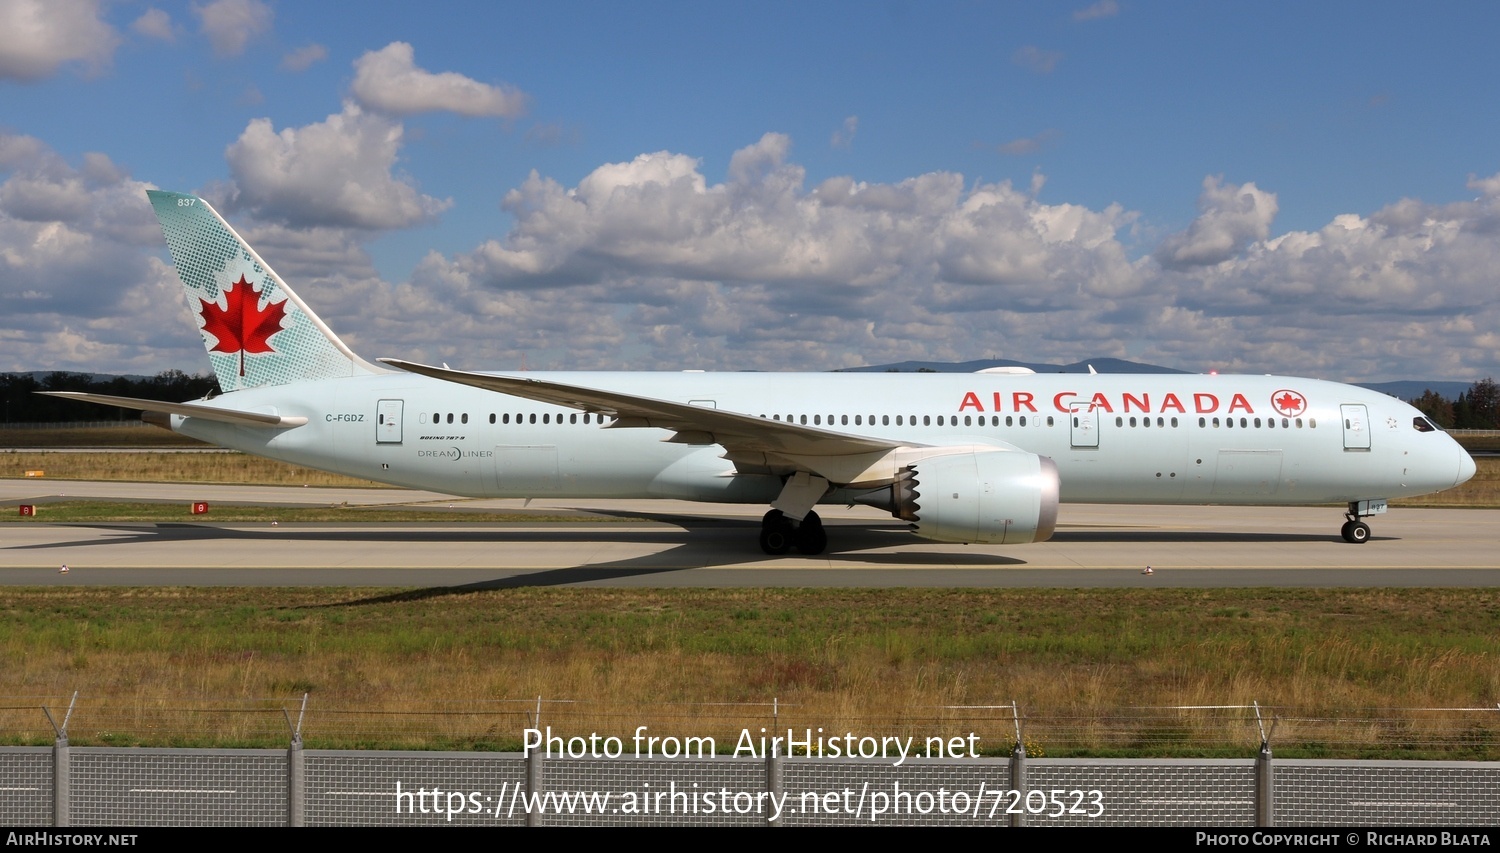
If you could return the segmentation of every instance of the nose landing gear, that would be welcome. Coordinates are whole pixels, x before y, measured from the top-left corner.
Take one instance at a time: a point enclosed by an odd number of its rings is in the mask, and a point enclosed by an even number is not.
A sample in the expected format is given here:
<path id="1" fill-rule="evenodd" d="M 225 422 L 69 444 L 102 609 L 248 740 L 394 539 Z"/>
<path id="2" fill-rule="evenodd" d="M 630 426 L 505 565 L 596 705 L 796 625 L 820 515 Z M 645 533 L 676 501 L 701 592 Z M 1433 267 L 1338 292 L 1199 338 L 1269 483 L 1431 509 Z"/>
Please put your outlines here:
<path id="1" fill-rule="evenodd" d="M 1345 516 L 1347 520 L 1340 530 L 1344 540 L 1353 544 L 1363 544 L 1371 537 L 1371 528 L 1361 520 L 1362 518 L 1385 513 L 1389 507 L 1385 499 L 1371 499 L 1370 500 L 1350 501 Z"/>
<path id="2" fill-rule="evenodd" d="M 1352 518 L 1341 527 L 1341 534 L 1345 541 L 1354 544 L 1361 544 L 1367 541 L 1371 534 L 1371 528 L 1363 522 Z"/>

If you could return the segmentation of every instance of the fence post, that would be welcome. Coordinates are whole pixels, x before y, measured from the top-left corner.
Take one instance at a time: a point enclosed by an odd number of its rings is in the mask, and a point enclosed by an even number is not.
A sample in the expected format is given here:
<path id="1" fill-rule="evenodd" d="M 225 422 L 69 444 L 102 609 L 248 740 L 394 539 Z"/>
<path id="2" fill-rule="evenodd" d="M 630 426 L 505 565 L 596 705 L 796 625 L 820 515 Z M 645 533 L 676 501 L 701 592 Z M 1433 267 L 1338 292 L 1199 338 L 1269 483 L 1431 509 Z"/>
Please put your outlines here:
<path id="1" fill-rule="evenodd" d="M 1274 800 L 1272 753 L 1269 743 L 1262 743 L 1256 762 L 1256 825 L 1262 827 L 1274 826 L 1273 806 Z"/>
<path id="2" fill-rule="evenodd" d="M 58 827 L 67 827 L 71 825 L 69 796 L 70 782 L 70 750 L 66 735 L 61 735 L 55 740 L 53 750 L 53 826 Z"/>
<path id="3" fill-rule="evenodd" d="M 545 783 L 543 757 L 545 750 L 532 749 L 525 757 L 525 772 L 527 792 L 531 801 L 537 807 L 526 809 L 525 825 L 529 827 L 544 826 L 541 804 L 542 800 L 540 795 Z M 542 699 L 538 695 L 535 715 L 532 722 L 532 728 L 541 729 L 540 720 Z"/>
<path id="4" fill-rule="evenodd" d="M 306 780 L 305 769 L 305 756 L 301 734 L 301 728 L 309 695 L 305 692 L 301 702 L 298 720 L 292 724 L 284 706 L 282 710 L 291 730 L 291 740 L 288 748 L 287 759 L 287 825 L 294 827 L 305 827 Z"/>
<path id="5" fill-rule="evenodd" d="M 42 710 L 55 731 L 55 737 L 53 751 L 53 826 L 58 827 L 71 827 L 70 778 L 70 750 L 67 734 L 67 727 L 76 702 L 78 692 L 74 691 L 66 714 L 60 726 L 53 718 L 48 708 L 43 705 Z"/>
<path id="6" fill-rule="evenodd" d="M 1267 731 L 1257 702 L 1253 702 L 1257 724 L 1261 737 L 1261 742 L 1256 761 L 1255 800 L 1256 826 L 1267 827 L 1274 826 L 1274 791 L 1271 740 L 1276 724 L 1276 719 L 1272 720 L 1270 731 Z"/>
<path id="7" fill-rule="evenodd" d="M 765 787 L 771 803 L 779 802 L 783 789 L 782 768 L 783 760 L 779 753 L 778 740 L 774 737 L 779 719 L 779 700 L 773 698 L 773 721 L 771 745 L 766 757 L 766 778 Z M 769 806 L 765 814 L 767 826 L 777 826 L 780 822 L 775 819 L 775 806 Z"/>
<path id="8" fill-rule="evenodd" d="M 298 738 L 293 740 L 289 746 L 287 767 L 288 783 L 288 800 L 287 825 L 294 827 L 305 827 L 305 757 L 302 741 Z"/>
<path id="9" fill-rule="evenodd" d="M 1020 794 L 1020 801 L 1024 804 L 1026 789 L 1026 771 L 1025 767 L 1026 755 L 1024 744 L 1018 741 L 1013 749 L 1010 759 L 1011 788 Z M 1023 827 L 1027 824 L 1024 805 L 1010 815 L 1010 827 Z"/>
<path id="10" fill-rule="evenodd" d="M 1025 795 L 1027 790 L 1026 783 L 1026 754 L 1017 705 L 1013 702 L 1012 707 L 1015 726 L 1015 744 L 1010 759 L 1010 788 L 1019 794 L 1022 807 L 1017 809 L 1010 817 L 1010 827 L 1024 827 L 1026 823 Z"/>

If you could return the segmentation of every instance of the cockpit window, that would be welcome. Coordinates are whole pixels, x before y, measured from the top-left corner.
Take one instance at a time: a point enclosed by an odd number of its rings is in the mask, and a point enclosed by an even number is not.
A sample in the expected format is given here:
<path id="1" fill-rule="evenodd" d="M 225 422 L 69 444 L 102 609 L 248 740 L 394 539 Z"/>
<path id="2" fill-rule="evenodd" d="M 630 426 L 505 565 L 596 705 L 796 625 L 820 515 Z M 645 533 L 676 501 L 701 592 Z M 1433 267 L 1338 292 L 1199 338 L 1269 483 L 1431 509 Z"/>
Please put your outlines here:
<path id="1" fill-rule="evenodd" d="M 1426 418 L 1421 416 L 1418 416 L 1413 418 L 1413 426 L 1419 432 L 1429 432 L 1436 431 L 1437 427 Z"/>

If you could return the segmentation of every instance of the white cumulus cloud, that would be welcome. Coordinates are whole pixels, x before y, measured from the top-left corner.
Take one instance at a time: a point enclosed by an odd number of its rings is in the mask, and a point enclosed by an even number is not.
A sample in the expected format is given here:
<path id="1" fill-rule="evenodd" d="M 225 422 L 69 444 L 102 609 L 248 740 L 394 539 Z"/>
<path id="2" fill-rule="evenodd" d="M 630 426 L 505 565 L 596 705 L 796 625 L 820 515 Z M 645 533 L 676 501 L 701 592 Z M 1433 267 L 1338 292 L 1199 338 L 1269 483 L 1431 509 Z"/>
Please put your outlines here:
<path id="1" fill-rule="evenodd" d="M 169 14 L 161 9 L 152 7 L 137 18 L 131 25 L 132 30 L 142 35 L 159 40 L 169 42 L 175 41 L 176 32 Z"/>
<path id="2" fill-rule="evenodd" d="M 1156 251 L 1156 258 L 1164 267 L 1175 268 L 1210 265 L 1226 261 L 1241 251 L 1253 240 L 1263 240 L 1268 236 L 1271 223 L 1278 210 L 1277 195 L 1259 190 L 1253 182 L 1242 185 L 1221 184 L 1221 177 L 1205 177 L 1199 200 L 1200 213 L 1187 230 L 1168 238 Z"/>
<path id="3" fill-rule="evenodd" d="M 101 369 L 156 371 L 188 362 L 191 350 L 173 350 L 174 342 L 191 342 L 191 321 L 185 317 L 181 291 L 169 277 L 171 270 L 154 257 L 163 242 L 143 190 L 150 186 L 131 179 L 104 154 L 90 153 L 75 167 L 35 137 L 0 133 L 0 304 L 0 316 L 11 318 L 1 336 L 0 370 L 69 369 Z"/>
<path id="4" fill-rule="evenodd" d="M 200 20 L 202 31 L 207 35 L 216 54 L 220 56 L 236 56 L 242 54 L 250 41 L 269 32 L 274 19 L 274 13 L 270 6 L 260 0 L 215 0 L 204 5 L 193 5 L 193 10 Z"/>
<path id="5" fill-rule="evenodd" d="M 726 182 L 710 185 L 694 157 L 666 152 L 640 155 L 632 161 L 601 166 L 570 190 L 535 173 L 502 203 L 517 219 L 506 239 L 489 241 L 453 263 L 485 282 L 526 286 L 595 282 L 622 275 L 649 275 L 698 280 L 754 282 L 771 286 L 816 285 L 837 290 L 875 287 L 911 277 L 973 285 L 1023 288 L 1051 282 L 1067 282 L 1067 289 L 1113 293 L 1132 289 L 1136 274 L 1114 234 L 1130 218 L 1120 208 L 1092 211 L 1073 205 L 1045 205 L 1006 183 L 966 187 L 961 175 L 935 172 L 893 184 L 871 184 L 835 177 L 808 191 L 802 167 L 786 162 L 791 140 L 780 134 L 769 134 L 732 155 Z M 1018 298 L 1046 302 L 1056 296 L 1028 290 Z"/>
<path id="6" fill-rule="evenodd" d="M 1117 0 L 1098 0 L 1098 1 L 1082 9 L 1073 12 L 1071 18 L 1076 22 L 1080 22 L 1118 16 L 1120 9 Z"/>
<path id="7" fill-rule="evenodd" d="M 284 54 L 281 64 L 281 69 L 296 72 L 304 71 L 314 64 L 327 58 L 327 49 L 323 45 L 313 43 Z"/>
<path id="8" fill-rule="evenodd" d="M 1133 211 L 1043 200 L 1040 174 L 1024 187 L 938 171 L 881 183 L 844 175 L 809 183 L 787 136 L 771 133 L 734 153 L 722 176 L 710 176 L 694 156 L 664 150 L 601 165 L 570 186 L 536 173 L 504 196 L 513 223 L 465 253 L 430 253 L 404 282 L 382 281 L 363 245 L 375 230 L 422 221 L 443 207 L 393 171 L 401 143 L 401 124 L 351 105 L 325 121 L 279 131 L 268 121 L 252 122 L 228 153 L 235 182 L 207 194 L 336 330 L 367 356 L 405 356 L 477 368 L 822 369 L 914 359 L 958 361 L 993 356 L 1060 361 L 1110 355 L 1189 369 L 1320 376 L 1333 379 L 1474 378 L 1500 373 L 1500 297 L 1492 272 L 1500 266 L 1500 175 L 1468 177 L 1472 201 L 1439 205 L 1405 198 L 1377 210 L 1342 213 L 1314 229 L 1274 232 L 1275 193 L 1211 176 L 1203 182 L 1198 219 L 1157 246 L 1136 244 Z M 202 352 L 140 185 L 103 153 L 65 159 L 35 137 L 0 133 L 0 316 L 20 318 L 0 330 L 0 369 L 103 369 L 142 372 L 203 366 Z"/>
<path id="9" fill-rule="evenodd" d="M 528 96 L 513 87 L 502 85 L 488 85 L 454 72 L 433 73 L 415 66 L 413 46 L 403 42 L 394 42 L 379 50 L 367 52 L 354 62 L 356 75 L 352 87 L 353 96 L 365 107 L 395 115 L 407 115 L 432 111 L 449 111 L 468 116 L 517 117 L 525 111 Z"/>
<path id="10" fill-rule="evenodd" d="M 1064 57 L 1061 52 L 1044 50 L 1033 45 L 1026 45 L 1014 52 L 1012 56 L 1013 64 L 1039 74 L 1050 74 Z"/>
<path id="11" fill-rule="evenodd" d="M 10 0 L 0 4 L 0 78 L 28 82 L 44 79 L 55 73 L 62 64 L 75 62 L 92 71 L 108 65 L 120 40 L 116 30 L 102 19 L 100 4 L 95 0 Z"/>
<path id="12" fill-rule="evenodd" d="M 401 228 L 429 220 L 448 207 L 449 202 L 421 194 L 410 181 L 392 172 L 403 140 L 403 125 L 386 117 L 367 113 L 354 104 L 346 104 L 343 110 L 318 123 L 276 131 L 269 118 L 252 120 L 238 139 L 225 150 L 234 182 L 232 206 L 251 209 L 261 219 L 293 225 L 377 229 Z"/>
<path id="13" fill-rule="evenodd" d="M 858 128 L 858 117 L 851 115 L 844 120 L 840 129 L 833 132 L 830 141 L 831 147 L 838 149 L 847 149 L 851 147 Z"/>
<path id="14" fill-rule="evenodd" d="M 1316 231 L 1272 233 L 1277 196 L 1254 185 L 1205 178 L 1194 224 L 1155 247 L 1128 247 L 1120 238 L 1138 216 L 1116 204 L 1103 209 L 1039 200 L 1044 182 L 972 184 L 956 173 L 930 173 L 886 183 L 832 177 L 808 188 L 785 135 L 769 134 L 734 154 L 722 181 L 710 180 L 695 157 L 662 151 L 600 166 L 571 188 L 535 173 L 503 199 L 515 222 L 506 233 L 452 257 L 431 253 L 398 291 L 400 311 L 457 334 L 425 343 L 390 320 L 377 336 L 423 356 L 476 366 L 597 367 L 761 369 L 826 368 L 918 358 L 956 361 L 987 356 L 1066 361 L 1090 355 L 1125 357 L 1197 370 L 1272 372 L 1354 379 L 1474 377 L 1496 372 L 1500 302 L 1491 271 L 1500 267 L 1499 177 L 1469 179 L 1481 200 L 1441 207 L 1407 200 L 1367 214 L 1343 214 Z"/>

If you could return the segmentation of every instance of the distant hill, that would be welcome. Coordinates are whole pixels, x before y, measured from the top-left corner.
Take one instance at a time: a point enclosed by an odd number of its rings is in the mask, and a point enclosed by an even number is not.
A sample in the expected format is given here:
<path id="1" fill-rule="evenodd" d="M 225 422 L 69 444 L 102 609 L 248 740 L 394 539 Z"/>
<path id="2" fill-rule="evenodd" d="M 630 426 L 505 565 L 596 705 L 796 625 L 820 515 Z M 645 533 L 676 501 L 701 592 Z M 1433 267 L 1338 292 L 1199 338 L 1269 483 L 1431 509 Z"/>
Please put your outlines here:
<path id="1" fill-rule="evenodd" d="M 55 373 L 63 373 L 88 377 L 88 381 L 96 383 L 107 383 L 117 378 L 137 382 L 147 380 L 152 377 L 138 374 L 123 374 L 90 373 L 75 371 L 29 371 L 4 374 L 10 376 L 25 376 L 40 382 Z"/>
<path id="2" fill-rule="evenodd" d="M 1474 383 L 1450 381 L 1438 381 L 1430 382 L 1405 380 L 1381 383 L 1352 383 L 1362 387 L 1381 392 L 1409 401 L 1420 397 L 1425 391 L 1430 389 L 1448 400 L 1456 400 L 1461 393 L 1467 393 Z"/>

